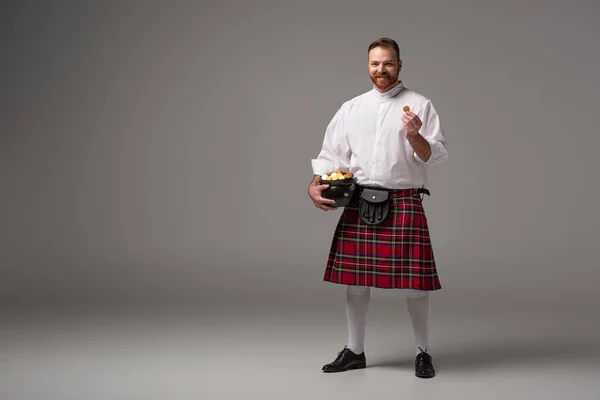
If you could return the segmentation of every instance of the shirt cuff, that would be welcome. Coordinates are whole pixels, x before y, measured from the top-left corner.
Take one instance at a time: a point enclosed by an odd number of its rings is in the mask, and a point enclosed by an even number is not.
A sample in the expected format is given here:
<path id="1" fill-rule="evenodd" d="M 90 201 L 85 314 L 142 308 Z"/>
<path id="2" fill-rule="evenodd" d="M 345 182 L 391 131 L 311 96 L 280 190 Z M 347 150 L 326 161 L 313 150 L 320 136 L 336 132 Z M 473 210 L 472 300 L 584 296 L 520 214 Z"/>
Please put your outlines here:
<path id="1" fill-rule="evenodd" d="M 445 148 L 441 142 L 433 140 L 426 139 L 430 145 L 431 151 L 430 158 L 426 161 L 424 161 L 418 156 L 416 152 L 413 152 L 414 157 L 421 163 L 426 164 L 432 164 L 444 161 L 447 159 L 447 152 Z"/>
<path id="2" fill-rule="evenodd" d="M 329 162 L 325 160 L 313 159 L 311 161 L 313 173 L 316 175 L 324 175 L 330 172 L 334 171 L 335 168 L 332 163 Z"/>

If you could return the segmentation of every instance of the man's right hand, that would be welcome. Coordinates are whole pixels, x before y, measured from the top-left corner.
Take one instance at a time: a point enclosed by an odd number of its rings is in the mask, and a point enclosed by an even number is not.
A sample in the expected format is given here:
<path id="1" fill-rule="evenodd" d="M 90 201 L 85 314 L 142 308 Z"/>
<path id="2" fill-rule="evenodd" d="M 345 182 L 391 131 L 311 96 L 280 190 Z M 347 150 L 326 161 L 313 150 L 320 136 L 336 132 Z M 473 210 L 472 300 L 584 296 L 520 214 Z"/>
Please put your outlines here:
<path id="1" fill-rule="evenodd" d="M 315 180 L 309 185 L 308 190 L 309 197 L 311 198 L 316 207 L 325 211 L 336 210 L 337 208 L 332 206 L 335 202 L 335 200 L 327 199 L 322 197 L 322 191 L 330 186 L 328 184 L 324 184 L 320 185 L 316 177 Z"/>

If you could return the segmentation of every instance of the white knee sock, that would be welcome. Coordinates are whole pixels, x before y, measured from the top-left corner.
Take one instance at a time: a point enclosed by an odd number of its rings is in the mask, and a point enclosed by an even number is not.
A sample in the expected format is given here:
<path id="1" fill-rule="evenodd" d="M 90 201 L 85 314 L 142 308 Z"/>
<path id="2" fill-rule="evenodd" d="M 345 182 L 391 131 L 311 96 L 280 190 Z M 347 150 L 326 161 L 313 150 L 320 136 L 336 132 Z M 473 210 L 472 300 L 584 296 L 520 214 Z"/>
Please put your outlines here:
<path id="1" fill-rule="evenodd" d="M 428 349 L 429 335 L 429 323 L 430 301 L 430 295 L 428 291 L 409 290 L 406 300 L 407 307 L 411 317 L 413 328 L 416 345 L 416 354 L 420 353 L 421 349 L 424 351 Z"/>
<path id="2" fill-rule="evenodd" d="M 346 292 L 346 306 L 348 329 L 348 340 L 347 347 L 356 354 L 361 354 L 364 350 L 365 333 L 367 317 L 367 312 L 370 299 L 370 287 L 356 286 L 348 285 Z"/>

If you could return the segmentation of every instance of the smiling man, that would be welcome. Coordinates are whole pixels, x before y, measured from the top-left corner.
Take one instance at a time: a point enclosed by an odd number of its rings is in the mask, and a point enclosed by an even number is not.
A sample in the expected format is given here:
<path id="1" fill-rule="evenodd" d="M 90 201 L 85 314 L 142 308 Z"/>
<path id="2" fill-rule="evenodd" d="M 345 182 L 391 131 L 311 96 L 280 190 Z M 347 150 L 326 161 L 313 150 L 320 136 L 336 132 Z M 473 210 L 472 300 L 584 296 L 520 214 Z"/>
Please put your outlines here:
<path id="1" fill-rule="evenodd" d="M 366 367 L 365 342 L 366 323 L 371 287 L 385 289 L 402 289 L 406 294 L 406 302 L 412 323 L 416 342 L 415 375 L 422 378 L 430 378 L 436 375 L 429 349 L 430 292 L 441 288 L 422 201 L 422 193 L 429 194 L 427 187 L 427 166 L 447 161 L 446 137 L 437 112 L 428 98 L 408 88 L 398 79 L 402 66 L 398 44 L 391 38 L 379 38 L 368 47 L 368 72 L 373 85 L 372 89 L 342 104 L 327 127 L 320 153 L 312 162 L 314 177 L 308 189 L 309 196 L 317 208 L 325 211 L 334 210 L 334 201 L 323 198 L 323 190 L 330 186 L 319 184 L 320 177 L 338 169 L 351 171 L 358 186 L 351 203 L 344 208 L 333 236 L 324 276 L 324 281 L 346 285 L 346 312 L 348 328 L 348 341 L 335 359 L 321 368 L 325 372 L 339 372 Z"/>

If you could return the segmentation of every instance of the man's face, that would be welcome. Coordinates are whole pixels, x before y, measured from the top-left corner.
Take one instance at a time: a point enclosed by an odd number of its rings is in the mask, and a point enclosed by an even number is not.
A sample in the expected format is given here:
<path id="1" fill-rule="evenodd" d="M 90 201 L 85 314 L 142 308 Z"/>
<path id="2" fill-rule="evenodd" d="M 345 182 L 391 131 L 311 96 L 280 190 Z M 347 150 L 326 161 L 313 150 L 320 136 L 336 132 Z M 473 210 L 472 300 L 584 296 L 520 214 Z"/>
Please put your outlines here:
<path id="1" fill-rule="evenodd" d="M 401 60 L 398 60 L 395 50 L 381 47 L 376 47 L 370 51 L 368 56 L 369 66 L 369 74 L 372 81 L 377 88 L 381 91 L 385 91 L 397 83 L 402 64 Z"/>

